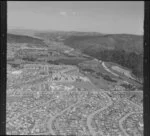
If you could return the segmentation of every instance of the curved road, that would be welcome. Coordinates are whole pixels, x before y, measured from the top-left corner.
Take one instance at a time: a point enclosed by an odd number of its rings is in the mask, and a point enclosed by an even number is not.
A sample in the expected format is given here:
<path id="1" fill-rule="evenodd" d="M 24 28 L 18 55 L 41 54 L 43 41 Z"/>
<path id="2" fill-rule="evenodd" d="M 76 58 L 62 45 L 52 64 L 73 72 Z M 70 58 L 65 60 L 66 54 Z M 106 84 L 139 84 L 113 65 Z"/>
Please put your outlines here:
<path id="1" fill-rule="evenodd" d="M 94 115 L 98 112 L 102 111 L 107 108 L 109 107 L 107 106 L 109 106 L 113 103 L 111 99 L 107 94 L 105 91 L 104 89 L 104 91 L 100 89 L 97 91 L 101 92 L 102 95 L 106 95 L 104 96 L 107 97 L 109 100 L 109 102 L 105 105 L 104 106 L 102 109 L 96 111 L 89 115 L 87 120 L 87 124 L 91 133 L 91 134 L 96 135 L 96 134 L 91 127 L 90 123 L 93 116 Z M 65 111 L 69 109 L 71 107 L 77 104 L 78 102 L 76 104 L 72 105 L 60 113 L 51 118 L 48 122 L 48 124 L 50 131 L 53 135 L 55 134 L 51 127 L 51 124 L 55 118 L 59 115 L 60 115 Z M 116 74 L 111 72 L 105 65 L 104 62 L 102 64 L 105 69 L 110 72 L 114 75 L 115 74 L 116 76 Z M 141 112 L 142 110 L 142 108 L 136 104 L 132 102 L 131 103 L 139 108 L 141 108 Z M 73 66 L 71 69 L 71 66 L 68 70 L 68 71 L 72 69 L 73 68 L 74 70 Z M 67 70 L 63 70 L 63 72 L 67 72 Z M 92 84 L 93 87 L 93 85 L 91 81 L 88 83 Z M 129 101 L 128 99 L 127 101 Z M 124 130 L 123 131 L 124 133 Z"/>

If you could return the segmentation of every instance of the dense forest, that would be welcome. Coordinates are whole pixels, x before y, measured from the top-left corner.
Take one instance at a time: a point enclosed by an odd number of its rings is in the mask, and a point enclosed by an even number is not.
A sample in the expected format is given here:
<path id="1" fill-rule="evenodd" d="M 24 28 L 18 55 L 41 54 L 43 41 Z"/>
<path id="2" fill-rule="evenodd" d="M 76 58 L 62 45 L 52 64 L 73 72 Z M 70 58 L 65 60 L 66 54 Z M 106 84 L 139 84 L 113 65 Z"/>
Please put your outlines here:
<path id="1" fill-rule="evenodd" d="M 142 78 L 143 74 L 143 55 L 139 55 L 133 52 L 129 53 L 125 52 L 126 51 L 112 50 L 106 50 L 94 52 L 86 50 L 85 49 L 84 53 L 88 53 L 87 54 L 99 59 L 104 60 L 102 61 L 114 62 L 119 64 L 132 70 L 132 73 L 138 77 L 138 78 Z"/>

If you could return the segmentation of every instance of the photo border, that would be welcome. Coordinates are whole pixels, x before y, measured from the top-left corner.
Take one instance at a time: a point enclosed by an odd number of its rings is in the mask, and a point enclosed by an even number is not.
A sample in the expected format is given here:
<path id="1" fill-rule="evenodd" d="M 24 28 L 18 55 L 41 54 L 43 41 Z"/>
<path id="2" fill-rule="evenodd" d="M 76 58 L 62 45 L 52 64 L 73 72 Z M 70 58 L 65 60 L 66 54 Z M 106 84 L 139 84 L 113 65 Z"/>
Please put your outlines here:
<path id="1" fill-rule="evenodd" d="M 7 1 L 0 1 L 0 42 L 0 74 L 0 91 L 1 89 L 0 98 L 0 120 L 1 118 L 0 125 L 0 135 L 6 135 L 6 102 L 7 76 L 7 63 L 6 65 L 7 59 L 6 61 L 7 57 Z M 150 122 L 150 72 L 149 68 L 150 60 L 150 2 L 146 1 L 144 3 L 144 12 L 145 10 L 144 16 L 145 14 L 144 21 L 144 44 L 143 42 L 144 50 L 144 74 L 143 72 L 144 78 L 144 86 L 143 91 L 144 95 L 143 100 L 144 98 L 143 106 L 144 104 L 144 136 L 150 136 L 150 128 L 149 130 Z"/>

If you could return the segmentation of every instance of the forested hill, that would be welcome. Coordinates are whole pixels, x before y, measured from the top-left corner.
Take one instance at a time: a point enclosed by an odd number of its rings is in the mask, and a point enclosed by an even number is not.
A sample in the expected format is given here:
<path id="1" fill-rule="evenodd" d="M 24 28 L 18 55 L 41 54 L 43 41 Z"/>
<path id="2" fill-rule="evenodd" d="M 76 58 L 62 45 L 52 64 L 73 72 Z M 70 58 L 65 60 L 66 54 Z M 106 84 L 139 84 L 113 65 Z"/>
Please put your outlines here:
<path id="1" fill-rule="evenodd" d="M 64 40 L 64 44 L 74 48 L 79 49 L 83 52 L 89 55 L 102 60 L 105 61 L 109 61 L 114 62 L 131 69 L 132 71 L 136 76 L 141 78 L 143 75 L 143 36 L 134 35 L 124 34 L 108 34 L 110 35 L 94 36 L 72 36 Z"/>
<path id="2" fill-rule="evenodd" d="M 134 52 L 139 54 L 143 53 L 143 36 L 132 35 L 122 34 L 113 34 L 115 35 L 111 35 L 95 36 L 72 36 L 66 39 L 65 39 L 64 43 L 67 45 L 71 46 L 75 48 L 78 48 L 84 51 L 85 50 L 87 49 L 96 51 L 103 50 L 119 50 L 123 50 L 127 52 Z"/>

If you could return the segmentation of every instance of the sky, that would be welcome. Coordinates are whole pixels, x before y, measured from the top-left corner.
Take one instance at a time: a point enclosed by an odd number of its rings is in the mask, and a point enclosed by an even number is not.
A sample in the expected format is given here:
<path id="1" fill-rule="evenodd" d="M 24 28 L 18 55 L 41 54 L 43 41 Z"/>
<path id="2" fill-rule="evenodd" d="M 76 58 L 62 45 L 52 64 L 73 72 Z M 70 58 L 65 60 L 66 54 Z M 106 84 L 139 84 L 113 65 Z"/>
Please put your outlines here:
<path id="1" fill-rule="evenodd" d="M 17 28 L 29 29 L 44 30 L 55 30 L 72 31 L 95 32 L 105 33 L 110 34 L 123 33 L 132 34 L 136 34 L 140 35 L 143 34 L 144 14 L 144 1 L 104 1 L 62 1 L 64 2 L 58 1 L 20 1 L 8 1 L 7 17 L 8 23 L 7 21 L 8 29 Z"/>

